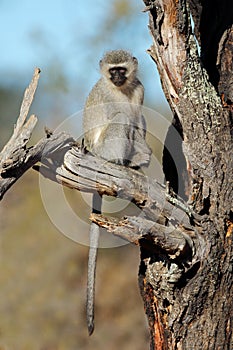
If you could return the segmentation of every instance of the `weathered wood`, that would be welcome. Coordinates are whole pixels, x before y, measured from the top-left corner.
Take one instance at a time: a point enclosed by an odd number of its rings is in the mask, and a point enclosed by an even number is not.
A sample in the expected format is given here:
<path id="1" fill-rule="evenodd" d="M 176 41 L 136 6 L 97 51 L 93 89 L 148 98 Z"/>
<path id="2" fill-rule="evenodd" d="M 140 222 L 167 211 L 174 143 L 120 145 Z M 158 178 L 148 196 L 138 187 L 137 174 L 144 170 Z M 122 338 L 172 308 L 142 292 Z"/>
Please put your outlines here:
<path id="1" fill-rule="evenodd" d="M 233 24 L 230 28 L 226 29 L 221 38 L 218 49 L 217 64 L 218 69 L 220 77 L 219 79 L 218 86 L 219 93 L 221 97 L 222 101 L 224 107 L 229 107 L 233 113 L 233 107 L 232 109 L 233 101 L 233 67 L 232 63 L 233 51 L 233 44 L 232 46 L 233 38 Z"/>
<path id="2" fill-rule="evenodd" d="M 170 265 L 162 255 L 150 254 L 142 246 L 141 251 L 141 264 L 139 280 L 151 331 L 151 349 L 230 349 L 233 343 L 232 330 L 233 301 L 228 296 L 233 294 L 232 267 L 230 262 L 233 256 L 231 240 L 232 234 L 232 204 L 233 200 L 232 183 L 233 158 L 232 135 L 232 117 L 230 97 L 224 98 L 217 92 L 216 87 L 225 89 L 224 96 L 231 96 L 231 75 L 226 79 L 226 83 L 223 87 L 224 71 L 232 74 L 232 50 L 231 32 L 229 28 L 220 44 L 219 59 L 220 84 L 217 78 L 216 69 L 217 50 L 214 46 L 211 55 L 207 45 L 214 41 L 214 45 L 218 44 L 221 37 L 218 32 L 213 38 L 208 33 L 216 33 L 217 28 L 226 28 L 229 22 L 230 15 L 220 17 L 224 11 L 229 11 L 231 4 L 227 0 L 216 17 L 211 16 L 212 11 L 218 13 L 214 5 L 221 2 L 195 1 L 156 0 L 152 2 L 144 1 L 149 12 L 150 29 L 154 43 L 149 51 L 158 68 L 166 96 L 182 130 L 183 149 L 187 164 L 190 187 L 187 200 L 199 214 L 206 216 L 200 225 L 201 236 L 205 243 L 201 245 L 205 250 L 201 259 L 193 265 L 189 273 L 180 270 L 180 278 L 172 286 L 166 278 Z M 194 16 L 195 28 L 202 52 L 208 52 L 208 57 L 201 61 L 195 39 L 192 33 L 188 3 L 190 3 Z M 231 232 L 227 237 L 226 232 Z M 212 10 L 208 13 L 208 8 Z"/>
<path id="3" fill-rule="evenodd" d="M 139 208 L 143 209 L 143 213 L 152 219 L 156 221 L 159 217 L 163 217 L 167 220 L 173 220 L 189 229 L 191 219 L 197 223 L 201 220 L 205 220 L 205 216 L 198 215 L 194 210 L 169 188 L 169 184 L 165 185 L 161 184 L 155 180 L 147 177 L 137 170 L 108 162 L 89 153 L 85 154 L 80 145 L 77 144 L 65 153 L 60 166 L 56 168 L 57 177 L 63 184 L 85 192 L 94 192 L 98 191 L 101 195 L 116 196 L 129 200 L 136 204 Z M 49 174 L 49 169 L 46 170 L 46 167 L 41 166 L 40 171 Z M 55 160 L 56 165 L 59 163 Z"/>
<path id="4" fill-rule="evenodd" d="M 147 250 L 154 252 L 158 252 L 158 247 L 162 249 L 171 259 L 182 258 L 186 257 L 186 262 L 192 260 L 192 256 L 196 254 L 195 248 L 193 244 L 192 238 L 195 234 L 195 232 L 190 230 L 185 235 L 185 231 L 176 227 L 171 224 L 168 226 L 161 225 L 145 218 L 139 217 L 126 217 L 120 220 L 118 220 L 113 217 L 108 217 L 101 215 L 91 214 L 90 219 L 97 224 L 107 229 L 111 233 L 124 239 L 131 243 L 141 246 L 145 245 Z"/>
<path id="5" fill-rule="evenodd" d="M 17 158 L 19 158 L 21 149 L 25 147 L 37 122 L 37 117 L 34 115 L 30 116 L 28 120 L 27 119 L 30 108 L 35 94 L 38 83 L 40 72 L 41 71 L 36 67 L 31 83 L 25 91 L 23 99 L 20 110 L 20 112 L 15 125 L 13 135 L 3 149 L 0 154 L 0 162 L 1 168 L 4 168 L 4 164 L 9 165 L 13 163 L 14 161 L 17 162 Z"/>
<path id="6" fill-rule="evenodd" d="M 74 141 L 72 137 L 63 132 L 56 134 L 49 133 L 34 146 L 27 148 L 27 144 L 29 141 L 32 133 L 37 122 L 37 116 L 31 115 L 28 119 L 28 114 L 35 94 L 38 83 L 40 73 L 40 69 L 36 68 L 32 80 L 29 86 L 25 91 L 18 119 L 17 119 L 13 134 L 8 142 L 0 153 L 0 201 L 8 189 L 30 168 L 44 157 L 48 157 L 48 154 L 56 152 L 57 149 L 64 152 L 70 147 L 69 144 Z"/>

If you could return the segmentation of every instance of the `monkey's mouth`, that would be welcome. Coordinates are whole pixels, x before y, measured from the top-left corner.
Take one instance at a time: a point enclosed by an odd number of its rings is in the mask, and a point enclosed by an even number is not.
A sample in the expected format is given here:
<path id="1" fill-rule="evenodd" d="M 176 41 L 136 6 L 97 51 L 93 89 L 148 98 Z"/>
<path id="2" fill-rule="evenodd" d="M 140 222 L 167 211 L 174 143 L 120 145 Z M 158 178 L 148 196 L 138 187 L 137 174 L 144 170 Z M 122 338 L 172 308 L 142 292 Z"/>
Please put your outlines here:
<path id="1" fill-rule="evenodd" d="M 115 86 L 119 87 L 123 85 L 125 83 L 126 79 L 125 77 L 112 77 L 111 80 Z"/>

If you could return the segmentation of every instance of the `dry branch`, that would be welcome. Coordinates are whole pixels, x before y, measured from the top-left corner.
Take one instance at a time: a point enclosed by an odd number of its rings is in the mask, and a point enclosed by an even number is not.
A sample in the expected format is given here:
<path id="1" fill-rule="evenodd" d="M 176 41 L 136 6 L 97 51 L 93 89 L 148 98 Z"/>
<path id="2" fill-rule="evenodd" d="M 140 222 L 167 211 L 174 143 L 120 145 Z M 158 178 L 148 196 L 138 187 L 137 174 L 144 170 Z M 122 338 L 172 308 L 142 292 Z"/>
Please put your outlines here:
<path id="1" fill-rule="evenodd" d="M 134 203 L 143 210 L 144 215 L 145 215 L 155 222 L 162 217 L 166 220 L 173 220 L 178 224 L 188 229 L 192 228 L 190 224 L 191 220 L 197 220 L 205 219 L 199 216 L 178 196 L 174 197 L 169 192 L 168 188 L 154 180 L 145 176 L 140 172 L 130 168 L 108 162 L 83 151 L 81 146 L 76 144 L 64 154 L 64 158 L 58 167 L 56 158 L 51 157 L 51 161 L 48 165 L 46 161 L 40 168 L 40 172 L 46 177 L 54 179 L 54 175 L 52 175 L 51 168 L 56 171 L 56 179 L 65 185 L 84 192 L 94 192 L 98 191 L 101 195 L 115 196 L 132 201 Z"/>
<path id="2" fill-rule="evenodd" d="M 45 157 L 50 153 L 55 152 L 58 148 L 64 152 L 66 150 L 70 147 L 69 144 L 74 141 L 72 137 L 63 132 L 54 135 L 48 132 L 46 136 L 38 142 L 35 146 L 27 148 L 27 144 L 30 139 L 35 126 L 37 122 L 37 117 L 33 114 L 27 119 L 28 115 L 38 83 L 40 70 L 36 68 L 32 80 L 29 86 L 25 91 L 21 107 L 19 116 L 16 123 L 13 134 L 8 142 L 0 153 L 0 199 L 2 199 L 7 190 L 30 168 L 40 160 L 42 156 Z"/>
<path id="3" fill-rule="evenodd" d="M 129 200 L 137 205 L 141 210 L 141 218 L 136 218 L 132 217 L 124 218 L 119 221 L 111 217 L 106 217 L 102 215 L 92 214 L 90 219 L 100 226 L 105 228 L 110 232 L 127 240 L 134 244 L 147 246 L 148 250 L 162 249 L 168 258 L 180 256 L 184 257 L 186 253 L 186 259 L 193 264 L 198 260 L 202 259 L 205 249 L 205 245 L 199 233 L 199 227 L 202 221 L 205 221 L 205 216 L 201 217 L 194 213 L 192 209 L 180 198 L 169 192 L 168 188 L 154 180 L 147 177 L 138 171 L 123 166 L 108 162 L 89 153 L 86 153 L 80 145 L 76 144 L 67 151 L 59 162 L 54 154 L 49 155 L 49 163 L 47 158 L 41 158 L 40 174 L 52 180 L 56 181 L 68 187 L 85 192 L 98 192 L 103 195 L 112 196 L 116 196 L 123 199 Z"/>
<path id="4" fill-rule="evenodd" d="M 50 131 L 46 131 L 46 136 L 38 142 L 35 146 L 26 148 L 37 120 L 35 116 L 27 118 L 34 96 L 38 82 L 40 70 L 36 68 L 32 81 L 25 92 L 19 116 L 12 136 L 1 153 L 0 182 L 0 198 L 25 171 L 32 167 L 43 175 L 66 186 L 82 191 L 91 192 L 98 191 L 101 195 L 116 196 L 132 201 L 142 210 L 143 218 L 126 218 L 116 223 L 113 218 L 105 218 L 101 216 L 92 215 L 92 220 L 113 233 L 135 244 L 140 245 L 148 241 L 153 245 L 146 244 L 149 250 L 161 248 L 168 257 L 184 256 L 184 252 L 188 254 L 187 261 L 200 260 L 203 250 L 198 248 L 198 235 L 193 223 L 203 219 L 193 212 L 192 208 L 171 193 L 169 187 L 165 187 L 154 180 L 148 178 L 136 170 L 108 162 L 85 152 L 82 146 L 74 142 L 74 139 L 65 133 L 54 134 Z M 38 161 L 41 165 L 35 165 Z"/>
<path id="5" fill-rule="evenodd" d="M 187 260 L 193 255 L 195 254 L 193 244 L 191 239 L 191 230 L 185 235 L 184 230 L 174 227 L 171 223 L 169 226 L 165 226 L 146 219 L 141 217 L 126 217 L 121 220 L 118 220 L 113 217 L 106 217 L 102 215 L 95 214 L 91 214 L 91 220 L 100 226 L 106 228 L 109 232 L 130 242 L 139 246 L 144 246 L 148 250 L 155 253 L 159 247 L 165 251 L 171 260 L 181 256 L 186 256 Z M 193 252 L 189 251 L 193 248 Z M 194 235 L 193 231 L 192 235 Z"/>

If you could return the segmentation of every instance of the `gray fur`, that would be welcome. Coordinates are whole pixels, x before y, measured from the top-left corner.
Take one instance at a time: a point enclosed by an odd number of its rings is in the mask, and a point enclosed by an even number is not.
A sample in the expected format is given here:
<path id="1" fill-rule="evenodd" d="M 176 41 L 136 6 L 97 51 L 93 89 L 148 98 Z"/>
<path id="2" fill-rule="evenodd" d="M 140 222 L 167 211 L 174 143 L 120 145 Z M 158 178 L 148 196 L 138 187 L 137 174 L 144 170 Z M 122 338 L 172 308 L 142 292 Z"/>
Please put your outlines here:
<path id="1" fill-rule="evenodd" d="M 84 111 L 83 125 L 84 133 L 84 144 L 87 150 L 97 156 L 112 162 L 138 168 L 149 164 L 151 154 L 151 150 L 146 143 L 145 138 L 146 133 L 145 128 L 145 120 L 142 114 L 142 106 L 144 95 L 144 87 L 138 79 L 137 74 L 138 63 L 136 58 L 126 51 L 122 50 L 108 51 L 100 62 L 100 67 L 102 76 L 92 89 L 87 99 Z M 95 224 L 91 224 L 90 233 L 90 245 L 88 269 L 87 315 L 87 319 L 89 334 L 91 335 L 94 329 L 94 302 L 95 270 L 99 233 L 99 229 Z M 128 79 L 120 86 L 116 86 L 112 83 L 109 69 L 114 67 L 126 69 L 125 77 Z"/>

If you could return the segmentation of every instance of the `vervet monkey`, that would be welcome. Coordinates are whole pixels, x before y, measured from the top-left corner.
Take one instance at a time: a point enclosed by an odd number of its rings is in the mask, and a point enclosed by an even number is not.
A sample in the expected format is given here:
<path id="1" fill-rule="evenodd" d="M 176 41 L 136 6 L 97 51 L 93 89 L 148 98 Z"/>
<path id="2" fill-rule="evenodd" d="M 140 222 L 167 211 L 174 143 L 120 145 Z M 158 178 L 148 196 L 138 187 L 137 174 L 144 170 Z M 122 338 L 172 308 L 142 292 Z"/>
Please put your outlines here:
<path id="1" fill-rule="evenodd" d="M 102 76 L 90 92 L 85 105 L 83 122 L 84 136 L 84 147 L 93 154 L 108 161 L 136 168 L 148 165 L 150 160 L 151 151 L 146 143 L 145 138 L 146 133 L 145 126 L 145 120 L 142 114 L 142 106 L 144 95 L 144 87 L 137 77 L 137 73 L 138 63 L 136 58 L 126 51 L 122 50 L 114 50 L 106 53 L 103 58 L 99 63 Z M 94 303 L 95 275 L 97 252 L 99 236 L 99 227 L 93 222 L 90 228 L 90 245 L 88 267 L 87 300 L 87 322 L 89 335 L 93 334 L 94 326 Z M 101 205 L 102 199 L 97 193 L 93 195 L 93 212 L 97 213 L 101 213 Z"/>

